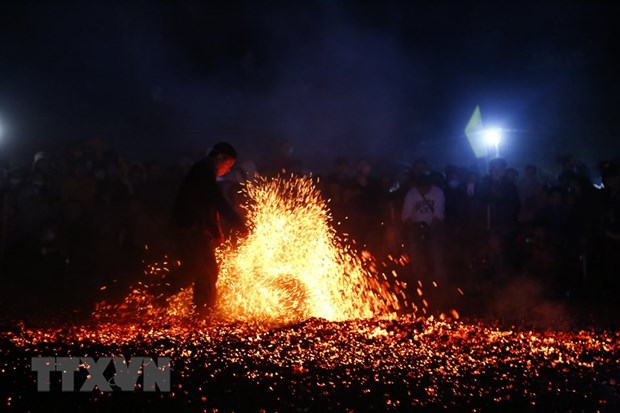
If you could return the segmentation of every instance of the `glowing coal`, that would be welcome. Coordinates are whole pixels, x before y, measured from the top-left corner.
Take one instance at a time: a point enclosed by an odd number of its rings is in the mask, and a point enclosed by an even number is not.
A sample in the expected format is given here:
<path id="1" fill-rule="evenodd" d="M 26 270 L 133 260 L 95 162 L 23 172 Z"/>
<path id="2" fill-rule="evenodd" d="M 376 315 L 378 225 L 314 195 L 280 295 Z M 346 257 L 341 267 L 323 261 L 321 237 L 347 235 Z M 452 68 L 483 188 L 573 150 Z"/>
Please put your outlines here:
<path id="1" fill-rule="evenodd" d="M 314 319 L 273 329 L 256 323 L 209 320 L 163 324 L 147 319 L 138 322 L 83 322 L 46 320 L 46 326 L 38 328 L 24 326 L 0 333 L 0 398 L 16 411 L 50 410 L 53 401 L 58 410 L 114 410 L 128 400 L 127 394 L 92 392 L 80 396 L 62 394 L 58 382 L 49 394 L 36 393 L 36 383 L 30 370 L 30 357 L 46 356 L 111 357 L 143 354 L 171 357 L 172 391 L 153 398 L 135 391 L 129 395 L 133 403 L 150 410 L 293 411 L 328 411 L 332 405 L 350 411 L 424 410 L 513 411 L 618 411 L 620 396 L 619 376 L 620 336 L 617 331 L 578 330 L 567 332 L 498 328 L 476 322 L 448 321 L 406 315 L 397 320 L 365 319 L 336 322 Z"/>

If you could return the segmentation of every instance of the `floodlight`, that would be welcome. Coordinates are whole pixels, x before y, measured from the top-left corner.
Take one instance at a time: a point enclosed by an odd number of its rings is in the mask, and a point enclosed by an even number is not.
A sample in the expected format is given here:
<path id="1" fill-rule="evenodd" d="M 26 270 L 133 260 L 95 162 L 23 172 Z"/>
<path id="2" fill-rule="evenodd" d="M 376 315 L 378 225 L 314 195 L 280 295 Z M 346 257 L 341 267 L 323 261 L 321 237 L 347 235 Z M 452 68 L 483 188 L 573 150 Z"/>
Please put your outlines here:
<path id="1" fill-rule="evenodd" d="M 493 146 L 496 147 L 500 144 L 502 136 L 502 130 L 498 128 L 494 128 L 490 129 L 486 129 L 484 132 L 484 136 L 485 140 L 489 146 Z"/>

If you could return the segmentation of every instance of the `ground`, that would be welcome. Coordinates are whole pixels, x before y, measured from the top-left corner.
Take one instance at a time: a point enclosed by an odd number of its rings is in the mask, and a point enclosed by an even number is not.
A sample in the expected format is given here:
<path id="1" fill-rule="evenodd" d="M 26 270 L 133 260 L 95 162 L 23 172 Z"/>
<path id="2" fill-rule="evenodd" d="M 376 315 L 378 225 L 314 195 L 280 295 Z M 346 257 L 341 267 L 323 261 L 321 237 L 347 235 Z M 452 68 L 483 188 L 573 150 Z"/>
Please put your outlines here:
<path id="1" fill-rule="evenodd" d="M 574 320 L 573 324 L 561 323 L 557 327 L 535 326 L 525 320 L 516 325 L 500 317 L 465 315 L 459 319 L 403 315 L 398 320 L 374 319 L 336 322 L 314 319 L 286 326 L 269 326 L 244 322 L 172 320 L 168 323 L 146 320 L 107 321 L 87 319 L 18 322 L 5 320 L 0 337 L 1 349 L 0 392 L 5 411 L 357 411 L 435 411 L 439 408 L 473 411 L 617 411 L 620 407 L 620 334 L 614 316 L 592 320 L 606 311 L 590 301 L 569 307 L 582 318 L 563 312 Z M 171 358 L 171 392 L 148 393 L 141 390 L 81 393 L 77 391 L 85 379 L 86 371 L 76 373 L 76 392 L 61 392 L 60 373 L 52 373 L 51 392 L 37 392 L 37 376 L 31 369 L 31 356 L 57 357 L 146 356 Z"/>

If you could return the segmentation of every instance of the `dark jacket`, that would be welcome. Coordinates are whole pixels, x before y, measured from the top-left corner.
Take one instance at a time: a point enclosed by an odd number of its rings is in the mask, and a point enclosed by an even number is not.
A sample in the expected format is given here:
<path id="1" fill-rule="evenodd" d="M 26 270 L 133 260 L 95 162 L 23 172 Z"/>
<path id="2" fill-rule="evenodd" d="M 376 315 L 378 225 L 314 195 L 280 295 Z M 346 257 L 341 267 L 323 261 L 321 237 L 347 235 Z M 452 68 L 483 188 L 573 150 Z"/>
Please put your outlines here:
<path id="1" fill-rule="evenodd" d="M 489 176 L 485 176 L 479 185 L 476 194 L 477 199 L 488 207 L 487 225 L 494 229 L 502 229 L 504 230 L 517 228 L 517 217 L 520 206 L 520 202 L 516 186 L 505 178 L 498 181 L 493 181 Z"/>
<path id="2" fill-rule="evenodd" d="M 199 231 L 213 239 L 221 237 L 219 219 L 220 215 L 235 228 L 243 229 L 244 224 L 241 218 L 225 198 L 217 183 L 215 165 L 214 160 L 206 158 L 192 166 L 179 187 L 172 212 L 171 222 L 174 227 Z"/>

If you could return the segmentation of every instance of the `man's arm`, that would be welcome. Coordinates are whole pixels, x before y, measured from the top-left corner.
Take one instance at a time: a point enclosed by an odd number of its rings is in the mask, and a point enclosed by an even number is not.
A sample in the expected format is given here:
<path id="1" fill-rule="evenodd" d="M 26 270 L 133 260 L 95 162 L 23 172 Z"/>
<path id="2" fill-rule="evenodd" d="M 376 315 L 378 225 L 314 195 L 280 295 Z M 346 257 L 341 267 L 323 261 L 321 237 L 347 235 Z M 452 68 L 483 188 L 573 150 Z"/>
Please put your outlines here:
<path id="1" fill-rule="evenodd" d="M 435 189 L 435 201 L 433 218 L 443 222 L 445 218 L 445 198 L 444 193 L 442 189 L 438 187 L 434 187 Z"/>
<path id="2" fill-rule="evenodd" d="M 203 161 L 195 166 L 191 173 L 192 190 L 195 203 L 195 207 L 203 211 L 214 210 L 233 227 L 243 231 L 245 227 L 243 220 L 225 198 L 216 180 L 215 171 L 210 163 Z M 219 230 L 219 225 L 216 217 L 203 215 L 206 220 L 201 224 L 216 237 Z"/>
<path id="3" fill-rule="evenodd" d="M 408 191 L 405 197 L 401 214 L 401 222 L 407 222 L 413 219 L 414 200 L 415 200 L 414 188 Z"/>
<path id="4" fill-rule="evenodd" d="M 204 193 L 209 200 L 223 219 L 224 219 L 237 230 L 245 230 L 245 224 L 242 218 L 232 206 L 225 197 L 221 189 L 214 178 L 205 181 Z"/>
<path id="5" fill-rule="evenodd" d="M 245 222 L 242 218 L 224 196 L 220 188 L 216 185 L 218 195 L 215 198 L 215 205 L 216 209 L 223 218 L 232 226 L 237 230 L 244 231 L 246 230 Z"/>

